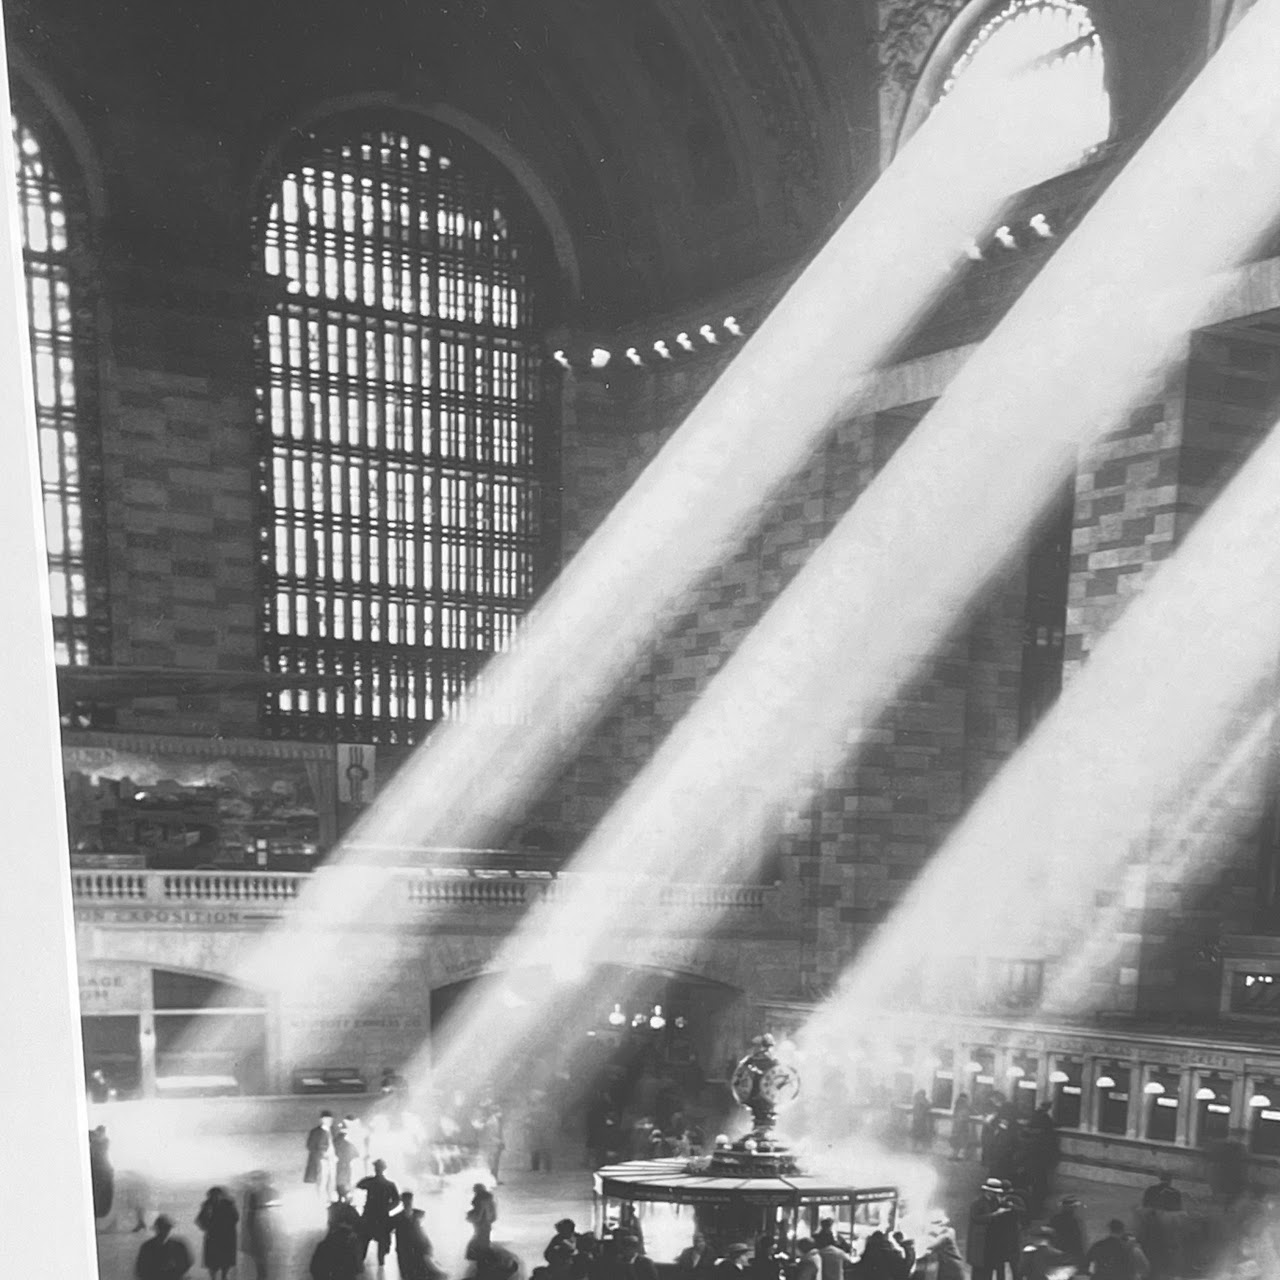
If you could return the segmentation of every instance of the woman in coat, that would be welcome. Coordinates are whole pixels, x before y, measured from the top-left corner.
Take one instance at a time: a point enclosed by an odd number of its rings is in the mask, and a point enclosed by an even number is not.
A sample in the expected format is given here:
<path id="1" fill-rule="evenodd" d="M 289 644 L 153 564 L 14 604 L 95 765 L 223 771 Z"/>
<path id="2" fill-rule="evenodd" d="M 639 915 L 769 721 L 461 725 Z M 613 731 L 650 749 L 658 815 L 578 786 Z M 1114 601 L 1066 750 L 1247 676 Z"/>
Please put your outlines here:
<path id="1" fill-rule="evenodd" d="M 966 1160 L 971 1156 L 973 1143 L 972 1132 L 972 1107 L 967 1093 L 961 1092 L 956 1098 L 954 1103 L 949 1140 L 953 1160 Z"/>
<path id="2" fill-rule="evenodd" d="M 470 1209 L 466 1216 L 467 1221 L 472 1224 L 473 1235 L 466 1252 L 467 1259 L 475 1261 L 480 1253 L 490 1248 L 492 1228 L 497 1216 L 496 1202 L 493 1195 L 484 1184 L 478 1183 L 473 1186 L 473 1197 Z"/>
<path id="3" fill-rule="evenodd" d="M 196 1224 L 204 1234 L 202 1261 L 210 1274 L 211 1280 L 226 1280 L 237 1259 L 237 1228 L 239 1213 L 234 1203 L 222 1187 L 212 1187 L 209 1192 L 196 1217 Z"/>

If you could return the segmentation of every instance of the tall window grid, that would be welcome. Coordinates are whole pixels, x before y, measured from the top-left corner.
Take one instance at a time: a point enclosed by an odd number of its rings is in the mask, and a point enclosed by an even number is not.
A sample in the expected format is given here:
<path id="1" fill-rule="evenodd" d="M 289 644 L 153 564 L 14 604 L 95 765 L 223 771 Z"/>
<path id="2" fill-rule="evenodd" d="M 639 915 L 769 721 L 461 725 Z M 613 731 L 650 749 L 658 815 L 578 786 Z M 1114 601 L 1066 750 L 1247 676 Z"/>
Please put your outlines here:
<path id="1" fill-rule="evenodd" d="M 81 666 L 106 663 L 110 658 L 102 518 L 101 466 L 96 426 L 96 378 L 92 307 L 87 307 L 76 266 L 76 242 L 86 239 L 82 212 L 74 208 L 45 143 L 47 133 L 14 116 L 12 122 L 48 558 L 55 658 L 58 664 Z"/>
<path id="2" fill-rule="evenodd" d="M 463 692 L 490 654 L 505 649 L 540 582 L 546 466 L 542 370 L 531 281 L 531 228 L 520 223 L 516 194 L 460 141 L 443 130 L 347 127 L 300 138 L 289 155 L 267 209 L 261 242 L 263 268 L 280 288 L 258 332 L 259 416 L 267 446 L 262 477 L 266 655 L 271 671 L 308 679 L 267 697 L 267 731 L 283 736 L 407 744 L 418 740 L 431 724 L 459 713 Z"/>
<path id="3" fill-rule="evenodd" d="M 944 97 L 963 78 L 968 85 L 985 78 L 995 79 L 1034 68 L 1036 108 L 1042 131 L 1052 130 L 1066 154 L 1076 153 L 1083 164 L 1109 139 L 1111 128 L 1111 101 L 1106 85 L 1102 43 L 1086 6 L 1074 0 L 1006 0 L 982 24 L 955 63 L 943 88 Z"/>

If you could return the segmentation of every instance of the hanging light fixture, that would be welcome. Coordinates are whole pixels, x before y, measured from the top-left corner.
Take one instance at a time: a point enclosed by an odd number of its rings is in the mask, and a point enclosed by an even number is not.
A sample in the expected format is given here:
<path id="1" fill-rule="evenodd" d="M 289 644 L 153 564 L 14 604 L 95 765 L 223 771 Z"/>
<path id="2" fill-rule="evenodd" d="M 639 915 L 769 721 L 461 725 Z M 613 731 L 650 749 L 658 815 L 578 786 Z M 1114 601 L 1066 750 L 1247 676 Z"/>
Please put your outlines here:
<path id="1" fill-rule="evenodd" d="M 658 1031 L 664 1028 L 666 1024 L 666 1020 L 662 1013 L 662 1009 L 660 1005 L 655 1005 L 652 1014 L 649 1019 L 649 1025 L 652 1030 Z"/>
<path id="2" fill-rule="evenodd" d="M 1064 1084 L 1069 1083 L 1070 1077 L 1068 1073 L 1059 1069 L 1052 1072 L 1049 1077 L 1050 1083 L 1057 1084 Z"/>
<path id="3" fill-rule="evenodd" d="M 622 1010 L 620 1004 L 616 1003 L 608 1016 L 608 1020 L 611 1025 L 617 1027 L 624 1025 L 627 1020 L 625 1013 Z"/>
<path id="4" fill-rule="evenodd" d="M 1019 1065 L 1015 1064 L 1008 1068 L 1007 1074 L 1010 1078 L 1019 1079 L 1026 1075 L 1026 1069 Z"/>
<path id="5" fill-rule="evenodd" d="M 1116 1082 L 1114 1078 L 1107 1074 L 1100 1075 L 1096 1082 L 1096 1086 L 1101 1089 L 1112 1089 L 1116 1088 Z"/>
<path id="6" fill-rule="evenodd" d="M 1249 1105 L 1252 1108 L 1266 1108 L 1271 1106 L 1271 1099 L 1266 1095 L 1259 1093 L 1254 1095 L 1250 1098 Z"/>
<path id="7" fill-rule="evenodd" d="M 1217 1097 L 1215 1090 L 1207 1086 L 1202 1086 L 1197 1091 L 1195 1096 L 1197 1101 L 1213 1101 Z"/>
<path id="8" fill-rule="evenodd" d="M 1146 1083 L 1144 1087 L 1144 1093 L 1148 1095 L 1155 1096 L 1164 1095 L 1166 1091 L 1165 1086 L 1159 1082 L 1154 1080 Z"/>

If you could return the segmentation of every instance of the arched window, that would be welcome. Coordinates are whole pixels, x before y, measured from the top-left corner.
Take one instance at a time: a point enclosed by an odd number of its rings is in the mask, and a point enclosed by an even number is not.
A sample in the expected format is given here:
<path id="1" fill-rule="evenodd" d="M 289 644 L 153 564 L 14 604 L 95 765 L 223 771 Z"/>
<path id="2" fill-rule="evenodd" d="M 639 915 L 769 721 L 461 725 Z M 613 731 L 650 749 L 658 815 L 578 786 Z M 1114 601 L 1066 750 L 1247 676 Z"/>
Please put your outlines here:
<path id="1" fill-rule="evenodd" d="M 481 153 L 450 131 L 424 124 L 362 127 L 348 119 L 294 140 L 270 197 L 261 238 L 262 266 L 280 286 L 259 333 L 260 418 L 265 446 L 263 475 L 266 661 L 273 672 L 307 679 L 268 698 L 267 730 L 280 735 L 382 743 L 416 742 L 431 724 L 455 713 L 460 695 L 488 655 L 505 647 L 538 586 L 544 563 L 543 515 L 550 450 L 542 385 L 535 265 L 544 251 L 530 212 L 513 184 Z"/>
<path id="2" fill-rule="evenodd" d="M 1112 105 L 1105 85 L 1103 47 L 1087 8 L 1074 0 L 1009 0 L 983 22 L 951 68 L 942 88 L 943 97 L 963 78 L 968 86 L 983 78 L 993 79 L 1030 70 L 1036 75 L 1035 98 L 1048 128 L 1054 130 L 1066 154 L 1076 154 L 1082 163 L 1110 138 Z"/>
<path id="3" fill-rule="evenodd" d="M 97 430 L 96 355 L 92 308 L 86 305 L 82 256 L 88 231 L 83 212 L 65 184 L 66 162 L 50 153 L 55 139 L 51 125 L 36 126 L 25 116 L 12 119 L 46 532 L 56 662 L 65 665 L 103 664 L 110 661 L 102 507 L 100 444 Z"/>

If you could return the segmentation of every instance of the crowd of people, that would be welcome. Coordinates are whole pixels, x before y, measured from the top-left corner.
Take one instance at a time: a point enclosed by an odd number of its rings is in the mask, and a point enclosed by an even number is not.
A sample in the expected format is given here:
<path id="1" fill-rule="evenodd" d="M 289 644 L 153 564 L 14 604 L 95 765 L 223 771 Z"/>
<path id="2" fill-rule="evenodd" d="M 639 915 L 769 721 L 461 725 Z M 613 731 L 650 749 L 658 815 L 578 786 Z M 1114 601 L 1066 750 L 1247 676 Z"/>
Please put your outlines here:
<path id="1" fill-rule="evenodd" d="M 1235 1266 L 1241 1276 L 1270 1274 L 1254 1266 L 1240 1180 L 1220 1177 L 1212 1185 L 1234 1212 L 1231 1228 L 1207 1233 L 1204 1216 L 1186 1212 L 1181 1193 L 1167 1176 L 1147 1189 L 1128 1221 L 1112 1217 L 1100 1238 L 1090 1239 L 1082 1202 L 1069 1194 L 1050 1202 L 1058 1159 L 1058 1135 L 1048 1106 L 1022 1113 L 997 1095 L 979 1115 L 962 1095 L 956 1100 L 954 1125 L 940 1152 L 927 1099 L 920 1093 L 910 1109 L 909 1144 L 922 1156 L 947 1154 L 956 1162 L 982 1161 L 981 1186 L 964 1219 L 955 1226 L 937 1213 L 910 1240 L 900 1232 L 872 1231 L 856 1242 L 839 1235 L 830 1219 L 811 1238 L 741 1241 L 714 1249 L 698 1234 L 673 1265 L 682 1280 L 778 1280 L 1063 1280 L 1076 1275 L 1105 1280 L 1180 1280 L 1207 1273 L 1210 1265 Z M 490 1102 L 470 1111 L 466 1135 L 446 1110 L 430 1132 L 458 1137 L 456 1153 L 445 1152 L 394 1098 L 368 1120 L 323 1112 L 305 1137 L 302 1176 L 323 1205 L 327 1226 L 309 1261 L 310 1280 L 356 1280 L 372 1260 L 381 1268 L 394 1253 L 402 1280 L 445 1280 L 413 1193 L 392 1182 L 388 1168 L 424 1190 L 435 1190 L 454 1172 L 484 1169 L 489 1181 L 475 1184 L 467 1214 L 466 1280 L 524 1280 L 523 1261 L 493 1238 L 505 1142 L 503 1111 Z M 280 1196 L 266 1174 L 251 1175 L 238 1202 L 225 1188 L 211 1187 L 194 1220 L 201 1235 L 199 1258 L 212 1280 L 227 1280 L 241 1251 L 255 1263 L 254 1280 L 273 1280 L 281 1252 Z M 658 1280 L 635 1215 L 594 1234 L 565 1217 L 558 1224 L 530 1280 Z M 674 1107 L 660 1119 L 645 1113 L 610 1125 L 609 1155 L 624 1159 L 698 1154 L 706 1145 L 701 1129 Z M 137 1280 L 178 1280 L 196 1265 L 193 1253 L 162 1214 L 137 1256 Z M 94 1203 L 100 1215 L 111 1208 L 112 1187 L 105 1129 L 89 1134 Z M 531 1131 L 525 1147 L 533 1171 L 551 1167 L 551 1137 Z"/>

